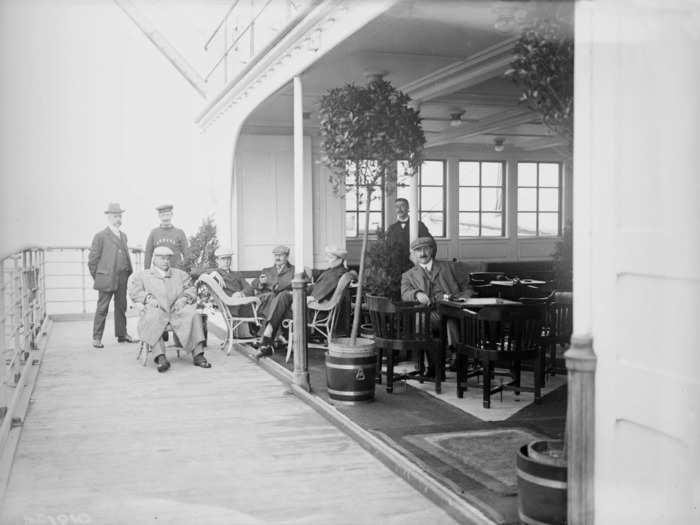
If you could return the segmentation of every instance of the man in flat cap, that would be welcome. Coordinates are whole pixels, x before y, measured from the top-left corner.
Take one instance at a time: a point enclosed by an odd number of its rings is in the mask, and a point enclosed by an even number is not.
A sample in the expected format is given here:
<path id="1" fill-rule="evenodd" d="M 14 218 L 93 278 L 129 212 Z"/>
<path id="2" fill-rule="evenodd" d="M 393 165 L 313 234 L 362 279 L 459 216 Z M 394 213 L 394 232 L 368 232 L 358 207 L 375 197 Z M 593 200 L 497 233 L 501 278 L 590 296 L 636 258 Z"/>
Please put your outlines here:
<path id="1" fill-rule="evenodd" d="M 407 199 L 398 197 L 395 201 L 395 205 L 397 221 L 388 227 L 386 237 L 388 243 L 401 254 L 402 272 L 406 271 L 412 267 L 413 263 L 410 258 L 410 250 L 409 246 L 410 240 L 410 231 L 409 204 Z M 427 227 L 422 221 L 418 221 L 418 237 L 432 237 Z"/>
<path id="2" fill-rule="evenodd" d="M 272 250 L 274 264 L 270 267 L 263 268 L 260 275 L 251 283 L 256 295 L 261 299 L 261 306 L 260 311 L 265 318 L 269 318 L 272 313 L 271 305 L 273 300 L 276 295 L 284 291 L 291 291 L 292 287 L 291 285 L 294 274 L 294 266 L 288 262 L 290 250 L 287 246 L 279 245 Z"/>
<path id="3" fill-rule="evenodd" d="M 110 203 L 105 211 L 108 226 L 94 236 L 88 256 L 88 268 L 94 280 L 94 289 L 98 291 L 98 300 L 94 317 L 92 345 L 96 348 L 103 348 L 102 338 L 111 299 L 114 295 L 114 319 L 115 335 L 119 343 L 131 343 L 136 341 L 127 333 L 125 312 L 127 307 L 126 295 L 127 291 L 127 281 L 132 271 L 132 266 L 129 253 L 126 234 L 120 231 L 123 211 L 117 203 Z"/>
<path id="4" fill-rule="evenodd" d="M 144 268 L 149 269 L 151 265 L 151 261 L 154 249 L 159 246 L 165 246 L 171 249 L 174 254 L 171 263 L 175 268 L 183 269 L 184 258 L 186 257 L 188 246 L 187 238 L 183 230 L 177 228 L 172 224 L 173 212 L 173 204 L 164 204 L 156 207 L 160 222 L 160 226 L 152 230 L 148 237 L 145 247 L 144 262 Z"/>
<path id="5" fill-rule="evenodd" d="M 166 357 L 162 335 L 169 323 L 185 350 L 193 353 L 193 365 L 204 368 L 212 367 L 203 354 L 205 337 L 201 317 L 195 309 L 196 291 L 188 274 L 182 270 L 170 267 L 170 259 L 174 253 L 168 246 L 159 246 L 153 250 L 153 264 L 151 268 L 134 274 L 129 280 L 129 295 L 133 302 L 143 304 L 144 309 L 138 323 L 139 335 L 143 341 L 153 347 L 158 372 L 165 372 L 171 367 Z"/>
<path id="6" fill-rule="evenodd" d="M 468 283 L 468 278 L 460 280 L 457 275 L 454 264 L 450 262 L 435 260 L 436 247 L 434 239 L 430 237 L 419 237 L 411 243 L 410 248 L 416 265 L 402 274 L 401 289 L 402 301 L 415 301 L 428 305 L 435 305 L 436 301 L 445 295 L 468 298 L 472 293 Z M 456 335 L 456 326 L 452 323 L 448 323 L 448 345 L 452 344 Z M 432 310 L 431 315 L 431 325 L 435 331 L 439 326 L 440 320 L 436 310 Z M 429 358 L 428 376 L 434 375 L 435 371 L 433 364 Z"/>
<path id="7" fill-rule="evenodd" d="M 341 276 L 348 271 L 344 264 L 347 256 L 347 250 L 334 246 L 329 246 L 325 249 L 329 268 L 319 274 L 316 280 L 308 285 L 307 294 L 307 304 L 313 302 L 321 302 L 331 297 L 336 289 Z M 285 290 L 274 297 L 271 306 L 271 314 L 263 332 L 263 337 L 259 349 L 256 354 L 257 358 L 272 354 L 272 346 L 273 340 L 283 320 L 291 318 L 291 310 L 293 299 L 292 290 Z"/>

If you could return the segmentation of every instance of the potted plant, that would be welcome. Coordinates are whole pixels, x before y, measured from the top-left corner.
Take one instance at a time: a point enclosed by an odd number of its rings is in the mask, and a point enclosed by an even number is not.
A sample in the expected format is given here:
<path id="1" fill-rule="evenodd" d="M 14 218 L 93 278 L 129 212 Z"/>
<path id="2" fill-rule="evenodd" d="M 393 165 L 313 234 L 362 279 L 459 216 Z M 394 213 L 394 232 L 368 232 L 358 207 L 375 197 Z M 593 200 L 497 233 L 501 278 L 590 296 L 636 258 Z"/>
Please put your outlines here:
<path id="1" fill-rule="evenodd" d="M 323 154 L 322 161 L 330 170 L 330 181 L 337 196 L 345 196 L 346 181 L 351 175 L 357 185 L 365 190 L 358 205 L 364 205 L 364 223 L 358 280 L 358 289 L 350 338 L 339 338 L 329 343 L 329 355 L 361 355 L 374 354 L 372 340 L 358 339 L 363 291 L 365 284 L 365 263 L 369 231 L 369 211 L 372 200 L 376 198 L 374 188 L 383 186 L 388 189 L 395 186 L 398 161 L 402 160 L 408 175 L 412 175 L 420 168 L 425 138 L 420 122 L 418 111 L 408 106 L 410 98 L 382 78 L 376 77 L 363 87 L 350 84 L 330 90 L 320 98 L 320 123 L 321 143 Z"/>
<path id="2" fill-rule="evenodd" d="M 516 83 L 521 89 L 520 101 L 541 115 L 542 123 L 566 141 L 567 155 L 571 155 L 573 140 L 573 77 L 574 61 L 573 24 L 566 12 L 556 9 L 552 17 L 526 21 L 520 37 L 514 47 L 515 57 L 505 75 Z M 528 523 L 565 523 L 567 516 L 567 462 L 565 440 L 552 441 L 537 441 L 521 448 L 517 454 L 518 480 L 518 509 L 521 521 Z M 570 225 L 565 230 L 554 256 L 554 264 L 557 280 L 557 287 L 565 286 L 569 289 L 571 278 L 571 254 L 572 238 Z"/>
<path id="3" fill-rule="evenodd" d="M 377 239 L 369 244 L 366 256 L 365 287 L 367 294 L 386 297 L 394 301 L 401 301 L 401 292 L 402 256 L 389 242 L 383 229 L 379 229 L 377 233 Z"/>

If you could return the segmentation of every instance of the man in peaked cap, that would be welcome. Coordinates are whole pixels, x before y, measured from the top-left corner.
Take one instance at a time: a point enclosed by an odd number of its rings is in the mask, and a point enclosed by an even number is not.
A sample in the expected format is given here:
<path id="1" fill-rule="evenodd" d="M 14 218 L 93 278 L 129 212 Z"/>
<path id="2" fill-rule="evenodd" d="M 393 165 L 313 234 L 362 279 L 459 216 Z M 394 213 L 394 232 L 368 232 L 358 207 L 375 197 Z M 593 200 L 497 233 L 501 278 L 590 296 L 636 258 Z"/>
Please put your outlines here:
<path id="1" fill-rule="evenodd" d="M 334 246 L 327 246 L 326 251 L 329 268 L 322 272 L 314 282 L 309 284 L 307 292 L 307 303 L 316 302 L 321 302 L 331 297 L 335 291 L 341 276 L 348 271 L 344 264 L 347 256 L 347 250 Z M 272 345 L 273 339 L 283 320 L 291 317 L 291 310 L 293 299 L 292 290 L 285 290 L 274 297 L 271 306 L 271 314 L 265 327 L 259 349 L 256 354 L 256 358 L 272 354 Z"/>
<path id="2" fill-rule="evenodd" d="M 174 252 L 171 263 L 176 268 L 183 269 L 184 258 L 186 257 L 188 246 L 187 238 L 183 230 L 177 228 L 172 224 L 173 212 L 173 204 L 164 204 L 156 207 L 160 222 L 160 226 L 152 230 L 148 237 L 145 247 L 144 262 L 144 268 L 149 269 L 151 265 L 151 261 L 154 249 L 159 246 L 166 246 Z"/>
<path id="3" fill-rule="evenodd" d="M 402 301 L 415 301 L 428 305 L 433 305 L 445 295 L 463 297 L 467 298 L 471 296 L 471 290 L 466 280 L 459 280 L 453 263 L 435 260 L 436 245 L 433 237 L 419 237 L 410 244 L 411 253 L 417 264 L 402 274 L 401 287 Z M 448 323 L 448 345 L 452 344 L 456 335 L 456 326 L 452 323 Z M 439 328 L 440 319 L 435 309 L 431 313 L 431 326 L 435 329 Z M 434 376 L 435 370 L 432 361 L 429 356 L 429 365 L 427 376 Z"/>
<path id="4" fill-rule="evenodd" d="M 170 267 L 170 259 L 174 253 L 168 246 L 157 246 L 153 252 L 153 264 L 151 268 L 134 274 L 129 280 L 128 287 L 129 295 L 133 302 L 143 304 L 144 309 L 138 323 L 138 328 L 141 339 L 153 348 L 158 372 L 165 372 L 171 367 L 165 355 L 165 350 L 162 335 L 169 323 L 185 350 L 193 353 L 193 365 L 204 368 L 212 367 L 203 354 L 205 337 L 201 317 L 195 309 L 197 294 L 188 274 L 182 270 Z"/>
<path id="5" fill-rule="evenodd" d="M 291 285 L 294 274 L 294 266 L 288 262 L 290 250 L 287 246 L 281 245 L 272 248 L 274 266 L 263 268 L 260 275 L 251 283 L 256 295 L 261 299 L 261 308 L 260 310 L 264 317 L 269 319 L 272 313 L 271 306 L 273 298 L 278 294 L 285 291 L 291 291 L 292 287 Z"/>
<path id="6" fill-rule="evenodd" d="M 127 244 L 127 235 L 120 231 L 123 211 L 117 203 L 109 203 L 105 212 L 107 219 L 108 227 L 94 235 L 88 258 L 88 268 L 94 280 L 94 289 L 98 291 L 98 300 L 94 317 L 92 345 L 96 348 L 103 348 L 102 339 L 109 307 L 112 297 L 114 297 L 114 319 L 115 335 L 119 343 L 131 343 L 136 341 L 127 333 L 125 312 L 127 307 L 126 295 L 127 291 L 127 281 L 132 271 L 132 265 Z"/>

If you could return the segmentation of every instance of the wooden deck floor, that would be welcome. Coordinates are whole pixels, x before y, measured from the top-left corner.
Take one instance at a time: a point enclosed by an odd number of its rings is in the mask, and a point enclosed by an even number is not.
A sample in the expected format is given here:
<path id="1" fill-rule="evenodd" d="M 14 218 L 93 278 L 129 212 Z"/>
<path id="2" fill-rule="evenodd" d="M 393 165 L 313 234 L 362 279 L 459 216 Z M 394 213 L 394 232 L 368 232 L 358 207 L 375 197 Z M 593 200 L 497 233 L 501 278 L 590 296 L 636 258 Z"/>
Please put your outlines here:
<path id="1" fill-rule="evenodd" d="M 105 350 L 93 350 L 89 344 L 90 322 L 54 323 L 30 410 L 26 419 L 0 517 L 1 524 L 54 523 L 134 524 L 156 523 L 237 525 L 253 523 L 352 524 L 447 524 L 455 521 L 296 397 L 285 393 L 285 386 L 238 353 L 228 357 L 215 349 L 207 353 L 214 366 L 207 371 L 192 366 L 190 358 L 174 359 L 170 372 L 158 375 L 152 364 L 144 368 L 135 359 L 136 345 L 119 345 L 105 337 Z"/>

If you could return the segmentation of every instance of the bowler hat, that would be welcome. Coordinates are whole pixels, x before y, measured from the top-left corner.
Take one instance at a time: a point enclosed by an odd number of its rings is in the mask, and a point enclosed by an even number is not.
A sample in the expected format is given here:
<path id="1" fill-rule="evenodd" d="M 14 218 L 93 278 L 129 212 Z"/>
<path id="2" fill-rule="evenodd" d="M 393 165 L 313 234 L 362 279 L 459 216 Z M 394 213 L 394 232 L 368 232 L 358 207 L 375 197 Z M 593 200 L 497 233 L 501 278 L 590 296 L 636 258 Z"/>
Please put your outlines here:
<path id="1" fill-rule="evenodd" d="M 174 254 L 174 253 L 171 249 L 166 246 L 159 246 L 154 249 L 153 254 L 155 256 L 170 256 Z"/>
<path id="2" fill-rule="evenodd" d="M 325 248 L 326 253 L 342 259 L 345 259 L 347 255 L 347 250 L 343 248 L 340 248 L 334 245 L 330 245 Z"/>
<path id="3" fill-rule="evenodd" d="M 272 251 L 273 254 L 278 255 L 278 254 L 283 255 L 289 255 L 290 251 L 289 247 L 283 245 L 279 245 L 275 247 L 274 247 Z"/>
<path id="4" fill-rule="evenodd" d="M 170 211 L 173 209 L 173 205 L 171 204 L 163 204 L 158 206 L 157 205 L 156 209 L 159 213 L 162 212 Z"/>
<path id="5" fill-rule="evenodd" d="M 107 210 L 103 213 L 108 214 L 120 214 L 124 212 L 126 210 L 121 209 L 119 204 L 118 203 L 110 202 L 108 205 Z"/>
<path id="6" fill-rule="evenodd" d="M 426 247 L 435 248 L 435 241 L 430 237 L 419 237 L 413 241 L 410 245 L 410 250 L 416 250 L 422 247 Z"/>

